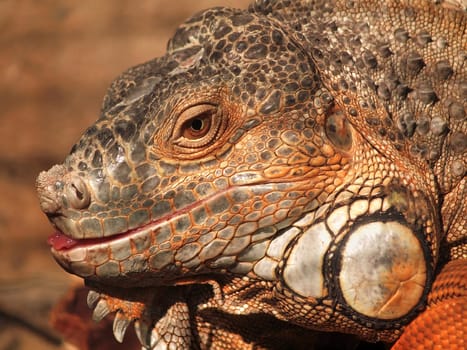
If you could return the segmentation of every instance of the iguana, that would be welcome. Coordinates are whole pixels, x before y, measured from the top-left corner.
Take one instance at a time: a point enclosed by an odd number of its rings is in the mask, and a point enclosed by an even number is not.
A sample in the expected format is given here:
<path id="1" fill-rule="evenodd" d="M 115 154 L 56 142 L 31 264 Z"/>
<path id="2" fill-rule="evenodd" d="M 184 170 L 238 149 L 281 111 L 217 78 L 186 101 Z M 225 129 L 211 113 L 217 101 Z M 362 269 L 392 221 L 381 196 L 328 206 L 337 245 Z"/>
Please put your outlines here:
<path id="1" fill-rule="evenodd" d="M 467 343 L 466 249 L 467 53 L 466 14 L 460 3 L 415 1 L 269 1 L 257 0 L 247 10 L 219 7 L 203 11 L 182 24 L 171 39 L 165 55 L 129 69 L 114 81 L 105 97 L 100 117 L 81 137 L 63 163 L 39 175 L 37 185 L 41 207 L 57 230 L 49 239 L 54 257 L 67 271 L 82 277 L 93 290 L 87 297 L 96 321 L 115 311 L 114 334 L 120 342 L 132 321 L 143 346 L 148 349 L 313 349 L 353 347 L 358 340 L 395 343 L 393 349 L 464 349 Z"/>

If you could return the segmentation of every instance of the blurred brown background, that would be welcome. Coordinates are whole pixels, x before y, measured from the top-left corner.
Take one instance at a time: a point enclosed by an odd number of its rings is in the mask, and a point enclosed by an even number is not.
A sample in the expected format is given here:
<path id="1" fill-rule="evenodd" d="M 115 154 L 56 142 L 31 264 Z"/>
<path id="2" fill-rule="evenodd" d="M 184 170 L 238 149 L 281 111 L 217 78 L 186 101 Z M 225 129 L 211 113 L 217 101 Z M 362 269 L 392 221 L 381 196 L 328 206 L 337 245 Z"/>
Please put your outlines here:
<path id="1" fill-rule="evenodd" d="M 80 1 L 64 0 L 2 0 L 0 4 L 0 350 L 45 349 L 65 349 L 58 337 L 48 327 L 50 307 L 77 281 L 58 267 L 49 253 L 45 238 L 53 231 L 39 208 L 34 187 L 35 178 L 40 171 L 62 161 L 83 130 L 96 119 L 105 90 L 113 78 L 126 68 L 163 54 L 167 41 L 179 23 L 200 9 L 221 5 L 245 8 L 250 0 L 137 0 L 84 0 Z"/>

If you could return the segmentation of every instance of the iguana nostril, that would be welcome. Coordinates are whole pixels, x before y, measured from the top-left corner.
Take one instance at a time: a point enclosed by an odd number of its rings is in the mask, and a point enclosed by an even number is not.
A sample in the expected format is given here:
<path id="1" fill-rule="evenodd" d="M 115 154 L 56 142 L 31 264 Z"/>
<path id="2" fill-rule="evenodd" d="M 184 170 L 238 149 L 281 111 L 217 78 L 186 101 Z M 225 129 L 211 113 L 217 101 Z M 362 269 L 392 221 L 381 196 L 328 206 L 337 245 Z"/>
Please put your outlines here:
<path id="1" fill-rule="evenodd" d="M 85 209 L 90 203 L 90 195 L 86 185 L 83 180 L 79 177 L 73 177 L 66 187 L 65 194 L 68 201 L 69 205 L 75 209 Z"/>

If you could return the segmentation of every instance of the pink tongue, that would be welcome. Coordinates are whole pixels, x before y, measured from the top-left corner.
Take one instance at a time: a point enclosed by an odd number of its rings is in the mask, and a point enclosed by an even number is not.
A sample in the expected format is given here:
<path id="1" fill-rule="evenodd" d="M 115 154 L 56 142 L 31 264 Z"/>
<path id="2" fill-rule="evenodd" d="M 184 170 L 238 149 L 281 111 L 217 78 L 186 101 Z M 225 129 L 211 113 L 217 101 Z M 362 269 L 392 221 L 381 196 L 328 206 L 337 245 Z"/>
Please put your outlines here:
<path id="1" fill-rule="evenodd" d="M 49 245 L 53 247 L 56 250 L 67 249 L 72 247 L 77 244 L 78 244 L 78 241 L 74 239 L 67 236 L 60 232 L 56 232 L 50 236 L 49 237 L 47 241 Z"/>

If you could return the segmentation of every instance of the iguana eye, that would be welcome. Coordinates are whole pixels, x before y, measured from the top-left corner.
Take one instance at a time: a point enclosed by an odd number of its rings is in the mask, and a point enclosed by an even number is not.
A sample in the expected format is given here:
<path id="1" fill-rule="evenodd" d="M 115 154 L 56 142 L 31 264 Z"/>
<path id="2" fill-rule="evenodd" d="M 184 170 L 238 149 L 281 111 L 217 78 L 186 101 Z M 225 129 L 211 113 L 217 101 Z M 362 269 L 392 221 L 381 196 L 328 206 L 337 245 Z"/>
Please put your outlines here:
<path id="1" fill-rule="evenodd" d="M 189 151 L 190 150 L 197 149 L 208 146 L 217 140 L 223 126 L 222 116 L 217 106 L 210 104 L 200 104 L 185 109 L 180 115 L 174 129 L 173 140 L 174 145 Z"/>
<path id="2" fill-rule="evenodd" d="M 188 120 L 183 124 L 182 129 L 183 135 L 186 139 L 195 140 L 200 138 L 204 136 L 208 133 L 211 123 L 211 119 L 212 115 L 209 113 L 203 113 L 193 118 Z"/>

